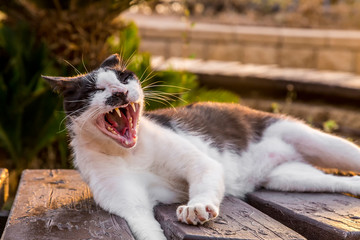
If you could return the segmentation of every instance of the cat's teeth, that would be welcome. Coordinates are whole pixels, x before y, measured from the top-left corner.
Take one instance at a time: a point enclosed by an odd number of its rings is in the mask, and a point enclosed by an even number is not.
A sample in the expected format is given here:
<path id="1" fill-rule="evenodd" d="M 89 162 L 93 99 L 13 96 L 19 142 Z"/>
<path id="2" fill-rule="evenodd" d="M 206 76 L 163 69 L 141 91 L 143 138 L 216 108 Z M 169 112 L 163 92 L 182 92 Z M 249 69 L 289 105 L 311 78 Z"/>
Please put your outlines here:
<path id="1" fill-rule="evenodd" d="M 132 117 L 129 117 L 129 122 L 130 128 L 133 128 L 133 124 L 132 119 L 133 121 Z"/>
<path id="2" fill-rule="evenodd" d="M 130 103 L 130 104 L 132 108 L 134 111 L 135 112 L 136 112 L 136 108 L 133 102 Z"/>
<path id="3" fill-rule="evenodd" d="M 107 129 L 114 134 L 118 135 L 118 134 L 115 130 L 108 126 Z"/>
<path id="4" fill-rule="evenodd" d="M 115 110 L 119 117 L 121 118 L 121 114 L 119 110 L 119 108 L 115 108 Z"/>

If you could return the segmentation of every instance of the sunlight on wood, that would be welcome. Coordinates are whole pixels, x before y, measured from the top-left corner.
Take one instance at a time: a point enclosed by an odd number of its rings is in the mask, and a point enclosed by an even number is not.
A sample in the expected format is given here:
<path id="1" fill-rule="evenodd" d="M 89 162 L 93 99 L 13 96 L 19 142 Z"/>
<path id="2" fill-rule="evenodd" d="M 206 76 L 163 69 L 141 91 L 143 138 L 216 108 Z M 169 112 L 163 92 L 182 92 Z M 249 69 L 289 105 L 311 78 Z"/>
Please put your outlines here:
<path id="1" fill-rule="evenodd" d="M 5 203 L 7 201 L 9 194 L 9 174 L 7 169 L 2 168 L 1 170 L 0 168 L 0 197 L 1 197 L 0 201 L 0 205 L 1 207 L 1 203 Z"/>

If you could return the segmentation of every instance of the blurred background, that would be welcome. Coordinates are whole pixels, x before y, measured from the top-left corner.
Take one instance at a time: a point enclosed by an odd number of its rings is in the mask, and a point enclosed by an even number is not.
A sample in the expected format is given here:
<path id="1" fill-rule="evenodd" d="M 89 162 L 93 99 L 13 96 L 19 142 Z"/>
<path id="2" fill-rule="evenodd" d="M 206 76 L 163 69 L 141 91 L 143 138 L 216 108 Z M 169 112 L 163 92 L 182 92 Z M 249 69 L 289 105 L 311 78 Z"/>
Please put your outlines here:
<path id="1" fill-rule="evenodd" d="M 128 68 L 136 73 L 143 81 L 143 86 L 151 85 L 151 93 L 146 106 L 147 110 L 165 107 L 179 106 L 196 101 L 211 101 L 236 102 L 266 111 L 288 114 L 300 118 L 317 128 L 337 134 L 357 143 L 360 138 L 360 116 L 359 112 L 360 84 L 360 0 L 352 0 L 157 0 L 141 1 L 131 0 L 13 0 L 0 2 L 0 168 L 8 168 L 10 172 L 10 200 L 7 209 L 11 204 L 22 170 L 29 168 L 72 168 L 71 159 L 61 99 L 51 91 L 40 75 L 71 76 L 93 70 L 110 54 L 119 53 L 128 63 Z"/>

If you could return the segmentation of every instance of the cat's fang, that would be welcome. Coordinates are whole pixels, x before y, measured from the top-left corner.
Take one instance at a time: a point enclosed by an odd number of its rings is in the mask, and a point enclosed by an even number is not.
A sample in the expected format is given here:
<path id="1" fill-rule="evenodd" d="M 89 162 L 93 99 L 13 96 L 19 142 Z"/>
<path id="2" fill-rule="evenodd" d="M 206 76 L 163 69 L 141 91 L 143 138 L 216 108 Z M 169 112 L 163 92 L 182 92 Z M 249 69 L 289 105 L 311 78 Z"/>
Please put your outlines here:
<path id="1" fill-rule="evenodd" d="M 132 101 L 130 104 L 134 112 L 136 112 L 136 108 L 134 103 Z"/>
<path id="2" fill-rule="evenodd" d="M 121 118 L 121 114 L 119 108 L 115 108 L 115 110 L 119 117 Z"/>

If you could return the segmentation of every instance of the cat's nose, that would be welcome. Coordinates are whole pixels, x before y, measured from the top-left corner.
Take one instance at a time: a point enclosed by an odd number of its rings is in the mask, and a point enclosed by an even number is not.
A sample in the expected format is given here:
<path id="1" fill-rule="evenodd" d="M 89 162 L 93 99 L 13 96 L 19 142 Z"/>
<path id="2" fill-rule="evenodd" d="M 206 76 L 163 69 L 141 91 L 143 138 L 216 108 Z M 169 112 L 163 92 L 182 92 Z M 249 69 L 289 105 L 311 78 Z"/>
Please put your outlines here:
<path id="1" fill-rule="evenodd" d="M 129 102 L 128 99 L 128 91 L 124 92 L 115 92 L 106 100 L 106 104 L 111 106 L 115 106 L 127 104 Z"/>
<path id="2" fill-rule="evenodd" d="M 125 99 L 127 97 L 128 93 L 128 91 L 124 92 L 117 92 L 113 93 L 113 97 L 114 96 L 118 98 Z"/>

